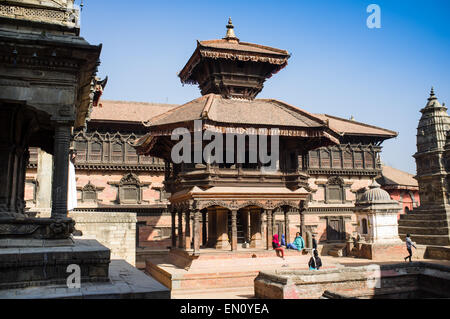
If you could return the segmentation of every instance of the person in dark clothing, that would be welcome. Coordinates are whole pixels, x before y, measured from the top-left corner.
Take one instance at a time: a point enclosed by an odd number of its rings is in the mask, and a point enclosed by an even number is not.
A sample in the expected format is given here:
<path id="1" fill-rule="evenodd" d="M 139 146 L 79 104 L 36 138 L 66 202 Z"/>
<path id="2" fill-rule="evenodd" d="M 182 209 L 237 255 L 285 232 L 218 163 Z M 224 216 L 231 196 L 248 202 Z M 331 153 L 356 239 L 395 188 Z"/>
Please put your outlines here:
<path id="1" fill-rule="evenodd" d="M 412 248 L 410 247 L 414 247 L 416 250 L 417 248 L 413 243 L 410 238 L 410 234 L 407 234 L 406 237 L 406 244 L 407 250 L 409 254 L 408 256 L 404 258 L 405 262 L 409 257 L 409 262 L 411 262 L 412 254 Z"/>
<path id="2" fill-rule="evenodd" d="M 310 259 L 308 265 L 310 270 L 319 270 L 322 265 L 322 263 L 320 258 L 318 255 L 318 251 L 316 250 L 313 251 L 313 255 Z"/>
<path id="3" fill-rule="evenodd" d="M 312 247 L 315 252 L 317 249 L 317 242 L 315 238 L 315 236 L 313 233 L 312 238 Z"/>

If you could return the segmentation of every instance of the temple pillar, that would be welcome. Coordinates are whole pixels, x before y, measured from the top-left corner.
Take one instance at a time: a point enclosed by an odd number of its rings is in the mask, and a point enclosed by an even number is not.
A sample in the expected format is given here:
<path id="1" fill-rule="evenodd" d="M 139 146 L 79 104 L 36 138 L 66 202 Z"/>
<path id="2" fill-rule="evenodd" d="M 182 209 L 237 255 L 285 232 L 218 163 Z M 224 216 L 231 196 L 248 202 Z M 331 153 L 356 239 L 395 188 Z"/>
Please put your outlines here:
<path id="1" fill-rule="evenodd" d="M 268 250 L 272 248 L 273 227 L 273 210 L 266 210 L 267 220 L 267 248 Z"/>
<path id="2" fill-rule="evenodd" d="M 207 228 L 208 230 L 208 215 L 207 211 L 203 211 L 205 212 L 202 212 L 202 244 L 203 246 L 207 246 L 208 233 Z"/>
<path id="3" fill-rule="evenodd" d="M 260 226 L 262 242 L 262 246 L 267 249 L 267 240 L 263 240 L 267 238 L 267 228 L 266 230 L 267 224 L 267 213 L 265 209 L 262 209 L 261 212 L 260 222 Z"/>
<path id="4" fill-rule="evenodd" d="M 227 210 L 223 208 L 217 208 L 216 213 L 216 230 L 217 238 L 215 246 L 215 248 L 220 249 L 225 249 L 230 248 L 230 245 L 228 235 L 228 210 Z"/>
<path id="5" fill-rule="evenodd" d="M 284 212 L 285 235 L 285 239 L 286 245 L 289 241 L 290 243 L 290 222 L 289 218 L 290 212 L 290 207 L 285 207 Z"/>
<path id="6" fill-rule="evenodd" d="M 232 228 L 231 237 L 231 249 L 232 251 L 236 251 L 237 249 L 237 210 L 232 210 L 231 213 L 231 222 Z"/>
<path id="7" fill-rule="evenodd" d="M 188 208 L 185 213 L 185 229 L 184 249 L 188 250 L 191 249 L 191 216 L 190 211 Z"/>
<path id="8" fill-rule="evenodd" d="M 184 214 L 183 216 L 183 211 L 180 207 L 180 209 L 178 209 L 178 247 L 180 248 L 184 248 L 184 239 L 183 224 L 183 220 Z"/>
<path id="9" fill-rule="evenodd" d="M 51 218 L 67 218 L 68 184 L 69 153 L 69 149 L 71 136 L 71 126 L 66 123 L 57 123 L 55 130 L 54 153 L 54 166 L 52 188 L 52 207 Z"/>
<path id="10" fill-rule="evenodd" d="M 177 244 L 176 229 L 176 210 L 173 208 L 172 207 L 171 214 L 171 224 L 172 222 L 171 229 L 171 236 L 172 248 L 176 248 Z"/>
<path id="11" fill-rule="evenodd" d="M 194 253 L 199 251 L 200 249 L 200 239 L 201 241 L 200 234 L 200 211 L 196 209 L 196 210 L 193 211 L 193 224 L 192 228 L 193 228 L 192 234 L 193 238 L 193 245 Z"/>

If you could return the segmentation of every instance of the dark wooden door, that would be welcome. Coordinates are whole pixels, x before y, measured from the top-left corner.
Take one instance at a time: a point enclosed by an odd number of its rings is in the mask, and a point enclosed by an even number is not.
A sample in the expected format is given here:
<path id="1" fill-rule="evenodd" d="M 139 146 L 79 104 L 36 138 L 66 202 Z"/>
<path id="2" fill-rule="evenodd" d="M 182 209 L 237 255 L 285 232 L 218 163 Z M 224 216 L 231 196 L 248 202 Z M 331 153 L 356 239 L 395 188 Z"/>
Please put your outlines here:
<path id="1" fill-rule="evenodd" d="M 336 218 L 328 218 L 327 223 L 327 240 L 330 241 L 335 241 L 342 240 L 343 236 L 343 223 L 342 219 Z"/>

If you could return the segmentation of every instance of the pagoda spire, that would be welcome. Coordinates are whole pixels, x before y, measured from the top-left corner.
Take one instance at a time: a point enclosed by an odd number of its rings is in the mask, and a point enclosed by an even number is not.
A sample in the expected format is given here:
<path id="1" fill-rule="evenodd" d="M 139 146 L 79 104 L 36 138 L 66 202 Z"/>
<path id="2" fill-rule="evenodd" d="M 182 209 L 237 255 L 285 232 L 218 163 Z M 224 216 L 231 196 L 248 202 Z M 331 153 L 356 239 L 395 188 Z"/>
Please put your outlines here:
<path id="1" fill-rule="evenodd" d="M 228 24 L 226 25 L 227 31 L 226 35 L 223 39 L 228 41 L 231 42 L 239 42 L 239 40 L 236 36 L 234 30 L 234 26 L 232 23 L 231 17 L 229 17 Z"/>

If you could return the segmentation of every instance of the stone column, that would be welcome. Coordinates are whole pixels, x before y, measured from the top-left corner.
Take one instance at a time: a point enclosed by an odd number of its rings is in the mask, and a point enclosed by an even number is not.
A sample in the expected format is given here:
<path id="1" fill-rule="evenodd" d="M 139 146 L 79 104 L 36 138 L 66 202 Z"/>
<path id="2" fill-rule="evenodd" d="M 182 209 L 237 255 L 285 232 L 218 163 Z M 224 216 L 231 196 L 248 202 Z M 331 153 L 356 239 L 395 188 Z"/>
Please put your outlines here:
<path id="1" fill-rule="evenodd" d="M 217 236 L 216 217 L 216 213 L 213 208 L 209 208 L 207 212 L 208 225 L 208 229 L 207 234 L 208 237 L 207 242 L 208 240 L 207 246 L 210 247 L 214 247 L 217 240 Z"/>
<path id="2" fill-rule="evenodd" d="M 266 231 L 267 223 L 266 219 L 267 217 L 266 210 L 264 209 L 261 210 L 260 223 L 260 227 L 261 237 L 263 241 L 263 244 L 262 242 L 263 247 L 267 249 L 267 240 L 263 240 L 266 238 L 267 229 Z"/>
<path id="3" fill-rule="evenodd" d="M 179 248 L 183 248 L 184 246 L 184 241 L 183 222 L 183 217 L 184 217 L 182 209 L 178 209 L 178 239 L 179 241 L 178 246 Z"/>
<path id="4" fill-rule="evenodd" d="M 252 239 L 251 230 L 251 213 L 250 209 L 247 209 L 247 236 L 247 241 L 250 245 Z"/>
<path id="5" fill-rule="evenodd" d="M 231 237 L 231 249 L 232 251 L 236 251 L 237 249 L 237 210 L 232 210 L 231 213 L 231 222 L 232 228 Z"/>
<path id="6" fill-rule="evenodd" d="M 172 207 L 171 214 L 171 221 L 172 225 L 171 226 L 171 234 L 172 248 L 176 248 L 177 244 L 176 231 L 176 210 L 173 208 Z"/>
<path id="7" fill-rule="evenodd" d="M 184 248 L 187 250 L 191 249 L 191 228 L 190 230 L 191 222 L 191 216 L 190 211 L 188 208 L 185 213 L 185 231 Z"/>
<path id="8" fill-rule="evenodd" d="M 208 230 L 207 232 L 208 226 L 208 215 L 207 211 L 204 211 L 202 214 L 202 244 L 203 246 L 207 246 Z"/>
<path id="9" fill-rule="evenodd" d="M 200 240 L 201 242 L 200 233 L 200 211 L 197 209 L 193 211 L 193 245 L 194 253 L 199 251 L 200 247 Z"/>
<path id="10" fill-rule="evenodd" d="M 42 150 L 39 150 L 38 155 L 37 181 L 36 208 L 39 212 L 39 217 L 50 217 L 51 207 L 52 186 L 53 164 L 53 156 L 49 154 Z"/>
<path id="11" fill-rule="evenodd" d="M 285 237 L 286 245 L 289 241 L 290 243 L 290 223 L 289 219 L 290 211 L 290 207 L 286 207 L 284 211 L 285 227 Z"/>
<path id="12" fill-rule="evenodd" d="M 267 220 L 267 232 L 266 236 L 267 240 L 267 248 L 268 250 L 272 248 L 272 244 L 273 230 L 272 225 L 273 227 L 273 220 L 272 222 L 273 214 L 273 210 L 266 210 Z"/>
<path id="13" fill-rule="evenodd" d="M 68 183 L 69 151 L 70 142 L 71 136 L 71 126 L 66 123 L 57 123 L 55 130 L 54 151 L 54 164 L 52 188 L 52 209 L 51 218 L 66 218 L 67 216 Z"/>

